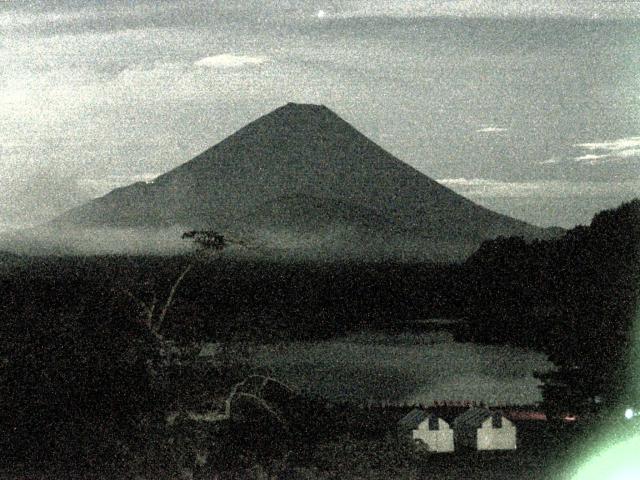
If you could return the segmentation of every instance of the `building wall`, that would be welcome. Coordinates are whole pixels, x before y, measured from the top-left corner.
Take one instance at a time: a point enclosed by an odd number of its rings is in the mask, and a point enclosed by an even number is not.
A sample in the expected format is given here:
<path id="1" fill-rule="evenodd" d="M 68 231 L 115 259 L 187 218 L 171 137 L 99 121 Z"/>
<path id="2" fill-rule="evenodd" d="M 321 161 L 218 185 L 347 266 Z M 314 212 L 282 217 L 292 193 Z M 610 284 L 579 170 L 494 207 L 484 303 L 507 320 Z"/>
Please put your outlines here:
<path id="1" fill-rule="evenodd" d="M 516 449 L 516 429 L 513 427 L 503 427 L 499 429 L 483 428 L 478 429 L 477 434 L 477 450 L 511 450 Z"/>
<path id="2" fill-rule="evenodd" d="M 463 447 L 480 450 L 509 450 L 516 449 L 517 444 L 516 435 L 516 429 L 512 422 L 502 416 L 502 428 L 493 428 L 492 424 L 492 420 L 491 416 L 482 423 L 481 428 L 476 429 L 469 426 L 458 426 L 455 431 L 455 444 L 456 448 Z"/>
<path id="3" fill-rule="evenodd" d="M 430 451 L 443 452 L 450 452 L 454 451 L 454 446 L 453 431 L 449 429 L 446 430 L 432 431 L 425 429 L 417 429 L 412 432 L 413 440 L 419 440 L 425 443 Z"/>
<path id="4" fill-rule="evenodd" d="M 477 450 L 507 450 L 516 449 L 516 429 L 512 422 L 502 416 L 502 428 L 492 428 L 492 418 L 489 418 L 483 422 L 482 427 L 477 430 Z"/>
<path id="5" fill-rule="evenodd" d="M 450 452 L 454 451 L 454 445 L 453 430 L 451 430 L 447 422 L 441 419 L 438 419 L 438 430 L 429 430 L 429 421 L 427 420 L 420 423 L 417 429 L 412 430 L 412 438 L 415 440 L 419 440 L 425 443 L 430 451 L 443 452 Z"/>

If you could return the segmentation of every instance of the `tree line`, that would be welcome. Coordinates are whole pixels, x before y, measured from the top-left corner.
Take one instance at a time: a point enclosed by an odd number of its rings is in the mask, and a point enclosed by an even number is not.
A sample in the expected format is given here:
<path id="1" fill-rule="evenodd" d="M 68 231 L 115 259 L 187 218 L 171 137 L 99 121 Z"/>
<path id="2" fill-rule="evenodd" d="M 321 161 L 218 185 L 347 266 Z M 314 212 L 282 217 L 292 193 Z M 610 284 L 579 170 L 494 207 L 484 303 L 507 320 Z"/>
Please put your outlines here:
<path id="1" fill-rule="evenodd" d="M 572 410 L 627 401 L 639 392 L 633 390 L 639 377 L 637 325 L 640 278 L 640 200 L 633 200 L 615 209 L 603 211 L 595 215 L 589 226 L 577 226 L 556 240 L 527 242 L 519 238 L 500 238 L 486 242 L 462 265 L 466 279 L 465 314 L 469 321 L 469 338 L 476 341 L 517 345 L 545 352 L 557 367 L 556 371 L 539 376 L 544 381 L 543 394 L 548 405 L 560 410 Z"/>
<path id="2" fill-rule="evenodd" d="M 638 356 L 634 333 L 640 269 L 640 200 L 597 214 L 589 227 L 576 227 L 557 240 L 528 242 L 518 238 L 500 238 L 486 243 L 462 265 L 400 264 L 284 265 L 266 262 L 202 262 L 189 267 L 194 258 L 140 257 L 114 256 L 34 259 L 1 275 L 0 395 L 1 446 L 5 460 L 41 457 L 44 450 L 50 458 L 100 458 L 123 462 L 137 459 L 137 446 L 150 442 L 178 394 L 187 402 L 193 389 L 222 397 L 251 371 L 247 364 L 232 368 L 201 370 L 176 365 L 163 382 L 154 382 L 153 371 L 166 360 L 157 346 L 181 348 L 197 339 L 266 341 L 297 338 L 326 338 L 352 330 L 375 328 L 395 329 L 412 319 L 436 316 L 467 317 L 469 326 L 464 338 L 476 341 L 518 345 L 546 352 L 559 370 L 543 377 L 546 404 L 560 410 L 589 406 L 599 401 L 614 403 L 630 395 Z M 292 409 L 304 421 L 317 410 L 315 403 L 307 410 L 298 402 Z M 172 308 L 167 311 L 157 292 L 172 300 Z M 174 292 L 175 279 L 183 279 L 179 290 Z M 214 251 L 221 240 L 213 237 Z M 176 345 L 163 345 L 168 338 Z M 116 294 L 115 287 L 128 293 Z"/>

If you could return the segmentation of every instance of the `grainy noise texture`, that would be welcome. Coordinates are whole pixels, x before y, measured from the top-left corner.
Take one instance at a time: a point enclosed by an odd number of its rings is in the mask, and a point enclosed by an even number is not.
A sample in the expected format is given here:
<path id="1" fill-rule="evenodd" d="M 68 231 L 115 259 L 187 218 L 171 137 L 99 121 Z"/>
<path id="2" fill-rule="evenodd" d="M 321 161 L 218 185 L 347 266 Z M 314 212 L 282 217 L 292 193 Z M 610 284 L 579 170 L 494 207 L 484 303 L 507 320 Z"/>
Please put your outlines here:
<path id="1" fill-rule="evenodd" d="M 0 0 L 0 479 L 271 480 L 487 480 L 640 478 L 640 335 L 640 2 L 579 0 L 53 0 Z"/>

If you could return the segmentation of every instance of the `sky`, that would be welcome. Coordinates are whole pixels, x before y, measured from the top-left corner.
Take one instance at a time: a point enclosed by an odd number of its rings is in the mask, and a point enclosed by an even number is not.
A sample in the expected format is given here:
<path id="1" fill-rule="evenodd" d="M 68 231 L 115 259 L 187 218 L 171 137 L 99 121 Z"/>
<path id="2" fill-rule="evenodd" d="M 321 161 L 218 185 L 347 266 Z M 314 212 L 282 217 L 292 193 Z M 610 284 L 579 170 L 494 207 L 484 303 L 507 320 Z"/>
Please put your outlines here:
<path id="1" fill-rule="evenodd" d="M 0 2 L 0 229 L 37 223 L 117 187 L 152 178 L 183 163 L 256 118 L 288 102 L 324 104 L 398 158 L 485 207 L 543 226 L 588 224 L 594 213 L 640 195 L 640 2 L 553 1 L 301 0 L 249 0 L 31 1 L 7 0 Z"/>

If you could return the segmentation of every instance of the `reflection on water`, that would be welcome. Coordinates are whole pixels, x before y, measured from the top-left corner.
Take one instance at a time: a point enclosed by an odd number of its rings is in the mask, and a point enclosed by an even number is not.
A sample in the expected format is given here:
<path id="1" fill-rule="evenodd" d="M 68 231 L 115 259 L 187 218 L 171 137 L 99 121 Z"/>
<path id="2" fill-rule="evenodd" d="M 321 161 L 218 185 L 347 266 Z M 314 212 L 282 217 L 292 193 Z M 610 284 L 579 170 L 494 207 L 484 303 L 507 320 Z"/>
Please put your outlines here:
<path id="1" fill-rule="evenodd" d="M 437 400 L 462 400 L 483 401 L 488 404 L 529 404 L 541 401 L 540 382 L 532 376 L 534 371 L 552 369 L 553 365 L 543 354 L 518 348 L 503 346 L 486 346 L 467 343 L 456 343 L 447 332 L 429 332 L 431 333 L 390 335 L 379 333 L 354 335 L 340 339 L 318 342 L 294 342 L 274 348 L 267 346 L 260 347 L 256 356 L 258 363 L 271 367 L 277 375 L 305 390 L 334 400 L 407 402 L 429 404 Z"/>

